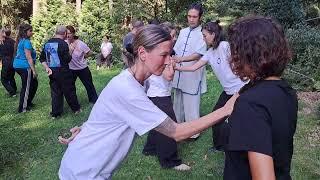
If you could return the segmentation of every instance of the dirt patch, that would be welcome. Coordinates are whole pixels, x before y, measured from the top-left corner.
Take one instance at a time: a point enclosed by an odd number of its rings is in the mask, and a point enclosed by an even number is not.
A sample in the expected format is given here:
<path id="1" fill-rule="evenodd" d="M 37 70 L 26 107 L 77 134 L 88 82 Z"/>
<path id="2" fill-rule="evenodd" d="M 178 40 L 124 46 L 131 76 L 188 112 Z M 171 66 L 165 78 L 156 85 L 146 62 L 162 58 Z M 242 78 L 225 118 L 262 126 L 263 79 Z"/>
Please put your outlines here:
<path id="1" fill-rule="evenodd" d="M 299 92 L 297 93 L 299 101 L 303 103 L 304 104 L 303 108 L 299 110 L 299 113 L 306 115 L 316 114 L 317 113 L 317 109 L 320 103 L 320 92 Z"/>

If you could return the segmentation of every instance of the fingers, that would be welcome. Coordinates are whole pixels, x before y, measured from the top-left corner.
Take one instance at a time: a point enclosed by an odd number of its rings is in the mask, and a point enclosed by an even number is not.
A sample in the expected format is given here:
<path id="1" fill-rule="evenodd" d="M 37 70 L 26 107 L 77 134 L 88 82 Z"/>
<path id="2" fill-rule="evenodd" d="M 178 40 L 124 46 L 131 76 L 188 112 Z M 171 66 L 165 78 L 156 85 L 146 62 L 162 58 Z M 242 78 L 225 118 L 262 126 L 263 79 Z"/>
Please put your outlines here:
<path id="1" fill-rule="evenodd" d="M 61 136 L 59 136 L 58 139 L 59 143 L 67 145 L 70 143 L 68 142 L 72 142 L 68 139 L 64 138 Z"/>

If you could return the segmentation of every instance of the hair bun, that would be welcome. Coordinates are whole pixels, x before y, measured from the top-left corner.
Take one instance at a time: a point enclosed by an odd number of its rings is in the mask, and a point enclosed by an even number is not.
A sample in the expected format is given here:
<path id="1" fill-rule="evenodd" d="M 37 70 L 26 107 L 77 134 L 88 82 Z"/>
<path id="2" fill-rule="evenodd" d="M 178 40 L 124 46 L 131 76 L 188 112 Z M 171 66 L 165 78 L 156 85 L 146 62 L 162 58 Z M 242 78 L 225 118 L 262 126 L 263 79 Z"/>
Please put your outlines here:
<path id="1" fill-rule="evenodd" d="M 133 45 L 130 43 L 126 45 L 126 51 L 132 54 L 133 54 Z"/>
<path id="2" fill-rule="evenodd" d="M 220 22 L 219 18 L 218 20 L 215 21 L 218 25 Z"/>

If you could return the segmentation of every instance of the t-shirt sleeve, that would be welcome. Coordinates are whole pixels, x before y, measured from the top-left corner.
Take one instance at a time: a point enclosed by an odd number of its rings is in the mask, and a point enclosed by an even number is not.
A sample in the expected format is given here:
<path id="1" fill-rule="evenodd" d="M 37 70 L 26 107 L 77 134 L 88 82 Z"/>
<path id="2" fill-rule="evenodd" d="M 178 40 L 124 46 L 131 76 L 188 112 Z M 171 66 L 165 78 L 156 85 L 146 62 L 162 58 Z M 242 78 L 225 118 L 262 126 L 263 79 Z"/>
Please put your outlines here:
<path id="1" fill-rule="evenodd" d="M 80 46 L 82 51 L 85 53 L 91 52 L 90 51 L 90 47 L 89 49 L 88 45 L 83 42 L 81 42 Z"/>
<path id="2" fill-rule="evenodd" d="M 272 138 L 271 125 L 267 122 L 269 122 L 269 116 L 265 108 L 265 107 L 256 104 L 240 97 L 236 102 L 234 110 L 232 114 L 229 118 L 230 128 L 229 141 L 227 147 L 228 151 L 251 151 L 260 153 L 272 156 Z"/>
<path id="3" fill-rule="evenodd" d="M 209 50 L 203 55 L 205 56 L 202 56 L 200 60 L 203 61 L 208 62 L 210 59 L 210 50 Z"/>
<path id="4" fill-rule="evenodd" d="M 43 62 L 47 62 L 46 61 L 45 47 L 44 49 L 45 45 L 44 44 L 44 47 L 42 49 L 39 60 L 41 63 Z"/>
<path id="5" fill-rule="evenodd" d="M 24 49 L 27 49 L 31 51 L 33 48 L 30 40 L 29 39 L 25 39 L 27 40 L 24 40 Z"/>
<path id="6" fill-rule="evenodd" d="M 121 115 L 121 119 L 124 119 L 129 126 L 137 132 L 140 136 L 153 129 L 162 123 L 168 116 L 156 106 L 148 98 L 145 94 L 143 96 L 142 93 L 138 93 L 134 95 L 132 95 L 122 96 L 122 105 L 124 106 L 122 110 L 123 113 L 119 114 L 120 117 Z"/>

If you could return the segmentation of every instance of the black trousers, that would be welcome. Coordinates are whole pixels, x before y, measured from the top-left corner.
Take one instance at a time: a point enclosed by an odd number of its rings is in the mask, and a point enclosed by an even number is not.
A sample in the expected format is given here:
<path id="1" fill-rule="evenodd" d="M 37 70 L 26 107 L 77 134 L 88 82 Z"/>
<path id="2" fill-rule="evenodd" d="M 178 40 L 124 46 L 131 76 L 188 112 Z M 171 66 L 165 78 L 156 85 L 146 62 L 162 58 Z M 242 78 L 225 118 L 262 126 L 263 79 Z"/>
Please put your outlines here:
<path id="1" fill-rule="evenodd" d="M 51 99 L 52 99 L 51 103 L 52 107 L 51 116 L 55 117 L 60 116 L 63 112 L 63 98 L 64 96 L 68 104 L 72 110 L 74 112 L 78 111 L 80 108 L 76 93 L 76 89 L 75 84 L 73 79 L 73 75 L 70 69 L 60 68 L 51 68 L 52 70 L 52 75 L 49 76 L 50 81 L 51 95 Z"/>
<path id="2" fill-rule="evenodd" d="M 2 62 L 1 77 L 1 82 L 2 84 L 8 92 L 10 96 L 12 96 L 16 94 L 17 88 L 16 83 L 14 78 L 15 74 L 15 70 L 13 67 L 13 61 L 11 57 L 5 57 Z"/>
<path id="3" fill-rule="evenodd" d="M 225 122 L 226 118 L 221 121 L 213 126 L 212 127 L 212 135 L 213 145 L 215 148 L 219 150 L 224 151 L 226 143 L 227 143 L 228 131 L 228 124 L 229 123 Z M 218 100 L 213 109 L 213 111 L 214 111 L 224 106 L 228 100 L 232 97 L 232 95 L 228 95 L 223 91 L 220 95 L 219 99 Z"/>
<path id="4" fill-rule="evenodd" d="M 83 85 L 84 85 L 87 92 L 87 97 L 88 95 L 89 102 L 94 103 L 95 103 L 98 97 L 97 94 L 96 90 L 94 86 L 91 73 L 88 67 L 85 68 L 80 70 L 71 70 L 73 74 L 73 82 L 74 84 L 76 80 L 78 76 L 79 77 Z"/>
<path id="5" fill-rule="evenodd" d="M 165 168 L 169 168 L 180 165 L 182 163 L 181 159 L 178 158 L 177 145 L 176 141 L 173 139 L 158 132 L 154 130 L 151 130 L 148 135 L 146 143 L 143 150 L 143 154 L 152 155 L 156 155 L 158 158 L 161 166 Z M 170 95 L 167 97 L 151 97 L 150 100 L 160 109 L 167 114 L 170 118 L 176 122 L 176 118 L 173 110 L 173 106 Z"/>
<path id="6" fill-rule="evenodd" d="M 33 75 L 32 71 L 29 67 L 29 69 L 22 69 L 18 68 L 17 67 L 16 72 L 20 75 L 22 84 L 20 94 L 20 99 L 19 103 L 18 112 L 24 112 L 29 108 L 32 106 L 32 101 L 35 96 L 38 86 L 38 82 L 37 78 L 34 78 Z"/>

